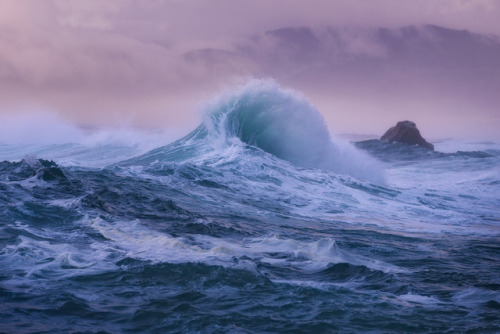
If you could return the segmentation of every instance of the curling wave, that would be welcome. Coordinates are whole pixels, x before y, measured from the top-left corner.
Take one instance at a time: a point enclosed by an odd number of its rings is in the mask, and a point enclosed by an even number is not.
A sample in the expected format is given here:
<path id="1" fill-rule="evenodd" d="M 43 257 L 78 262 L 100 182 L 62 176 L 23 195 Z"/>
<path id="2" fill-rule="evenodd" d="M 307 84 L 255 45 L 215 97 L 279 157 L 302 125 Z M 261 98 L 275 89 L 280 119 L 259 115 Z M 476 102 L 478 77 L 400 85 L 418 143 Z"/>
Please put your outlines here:
<path id="1" fill-rule="evenodd" d="M 380 163 L 376 160 L 347 142 L 331 137 L 322 115 L 318 111 L 303 95 L 292 90 L 280 88 L 278 84 L 271 80 L 252 80 L 246 84 L 218 96 L 206 104 L 203 109 L 205 117 L 201 125 L 185 137 L 160 150 L 151 151 L 141 162 L 150 162 L 161 159 L 176 160 L 215 151 L 221 152 L 230 145 L 243 144 L 258 148 L 274 156 L 300 167 L 321 169 L 349 175 L 376 183 L 384 183 L 384 178 Z"/>

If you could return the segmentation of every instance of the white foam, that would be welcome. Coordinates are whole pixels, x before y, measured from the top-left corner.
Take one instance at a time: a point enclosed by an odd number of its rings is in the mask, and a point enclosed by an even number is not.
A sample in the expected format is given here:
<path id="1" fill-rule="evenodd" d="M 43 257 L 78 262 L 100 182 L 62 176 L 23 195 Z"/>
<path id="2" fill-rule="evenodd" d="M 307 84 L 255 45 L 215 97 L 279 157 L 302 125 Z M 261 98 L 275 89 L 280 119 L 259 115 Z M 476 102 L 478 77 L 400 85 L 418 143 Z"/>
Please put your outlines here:
<path id="1" fill-rule="evenodd" d="M 203 243 L 180 237 L 173 237 L 167 234 L 152 230 L 144 226 L 138 221 L 122 221 L 113 223 L 109 223 L 101 219 L 95 219 L 91 222 L 91 226 L 97 230 L 107 239 L 111 241 L 120 248 L 126 251 L 129 257 L 160 262 L 180 263 L 185 262 L 204 262 L 213 259 L 217 259 L 221 261 L 230 261 L 232 257 L 240 255 L 233 249 L 215 244 L 208 239 Z"/>
<path id="2" fill-rule="evenodd" d="M 58 277 L 65 277 L 77 275 L 83 273 L 98 272 L 115 268 L 115 265 L 105 260 L 113 251 L 103 249 L 99 245 L 93 244 L 79 247 L 75 244 L 65 242 L 61 243 L 52 239 L 41 240 L 37 238 L 45 238 L 43 231 L 35 231 L 24 226 L 23 229 L 38 237 L 34 238 L 27 236 L 19 236 L 20 243 L 13 245 L 8 245 L 0 251 L 2 261 L 8 261 L 1 264 L 5 268 L 26 273 L 26 275 L 22 275 L 23 279 L 29 279 L 34 276 L 43 278 Z M 58 238 L 57 233 L 51 232 L 51 238 Z M 59 236 L 62 239 L 69 237 L 67 236 Z M 21 277 L 16 277 L 15 280 L 19 281 Z"/>
<path id="3" fill-rule="evenodd" d="M 401 295 L 400 294 L 399 299 L 409 302 L 424 305 L 435 305 L 443 302 L 440 301 L 440 300 L 434 297 L 420 295 L 416 294 L 408 293 L 409 294 Z"/>
<path id="4" fill-rule="evenodd" d="M 386 272 L 403 272 L 401 268 L 379 261 L 353 255 L 339 249 L 334 240 L 327 238 L 309 242 L 280 237 L 276 235 L 257 238 L 248 238 L 240 240 L 221 239 L 203 235 L 195 235 L 188 237 L 173 237 L 167 234 L 152 230 L 143 225 L 138 221 L 109 223 L 96 218 L 90 225 L 96 229 L 106 238 L 110 240 L 117 246 L 127 252 L 127 256 L 140 259 L 161 262 L 179 263 L 186 262 L 200 262 L 234 266 L 234 259 L 246 257 L 258 262 L 263 262 L 281 266 L 294 266 L 303 270 L 314 271 L 322 270 L 335 263 L 349 263 L 355 265 L 363 265 L 375 270 L 380 270 Z"/>
<path id="5" fill-rule="evenodd" d="M 307 280 L 290 280 L 272 279 L 273 283 L 293 285 L 305 287 L 309 287 L 318 290 L 329 291 L 333 288 L 338 289 L 340 288 L 352 290 L 361 285 L 361 283 L 351 282 L 335 283 L 327 282 L 329 283 L 324 282 L 320 282 Z"/>

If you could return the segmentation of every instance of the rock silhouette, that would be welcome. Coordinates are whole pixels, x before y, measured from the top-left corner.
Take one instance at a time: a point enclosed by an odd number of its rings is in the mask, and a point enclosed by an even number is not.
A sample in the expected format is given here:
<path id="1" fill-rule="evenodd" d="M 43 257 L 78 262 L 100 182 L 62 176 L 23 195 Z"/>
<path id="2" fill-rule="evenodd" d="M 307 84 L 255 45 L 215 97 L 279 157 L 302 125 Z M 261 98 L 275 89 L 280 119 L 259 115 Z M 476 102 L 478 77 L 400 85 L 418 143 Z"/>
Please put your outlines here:
<path id="1" fill-rule="evenodd" d="M 388 129 L 380 139 L 382 141 L 386 141 L 390 143 L 395 142 L 399 142 L 411 145 L 417 145 L 425 148 L 430 150 L 434 150 L 434 146 L 428 142 L 421 136 L 420 132 L 417 128 L 415 123 L 411 121 L 400 121 L 395 126 Z"/>

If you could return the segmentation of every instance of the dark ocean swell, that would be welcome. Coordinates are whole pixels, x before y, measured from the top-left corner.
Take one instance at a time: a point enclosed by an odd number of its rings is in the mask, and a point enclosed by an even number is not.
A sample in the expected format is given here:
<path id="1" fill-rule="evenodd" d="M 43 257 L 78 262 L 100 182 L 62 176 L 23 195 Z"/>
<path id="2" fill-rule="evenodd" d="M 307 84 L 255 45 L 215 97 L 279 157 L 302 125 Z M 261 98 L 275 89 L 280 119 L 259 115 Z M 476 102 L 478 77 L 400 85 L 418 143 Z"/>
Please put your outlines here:
<path id="1" fill-rule="evenodd" d="M 500 151 L 495 144 L 477 144 L 474 150 L 457 150 L 450 153 L 432 152 L 415 147 L 371 141 L 356 143 L 357 148 L 331 138 L 320 115 L 304 98 L 268 82 L 253 82 L 208 103 L 206 120 L 194 131 L 176 142 L 107 166 L 66 165 L 39 157 L 0 162 L 0 333 L 152 333 L 175 332 L 227 333 L 394 332 L 441 333 L 471 332 L 492 333 L 500 331 L 500 228 Z"/>

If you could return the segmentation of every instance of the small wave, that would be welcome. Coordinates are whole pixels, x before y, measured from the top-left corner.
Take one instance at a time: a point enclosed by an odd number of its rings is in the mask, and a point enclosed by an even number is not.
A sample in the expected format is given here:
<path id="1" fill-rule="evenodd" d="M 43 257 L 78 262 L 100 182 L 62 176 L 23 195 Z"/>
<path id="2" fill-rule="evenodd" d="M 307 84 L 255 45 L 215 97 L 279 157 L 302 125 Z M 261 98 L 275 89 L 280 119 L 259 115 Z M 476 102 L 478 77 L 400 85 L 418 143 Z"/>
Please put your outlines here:
<path id="1" fill-rule="evenodd" d="M 113 250 L 98 242 L 87 245 L 80 244 L 79 236 L 74 233 L 68 238 L 67 232 L 59 233 L 47 230 L 43 231 L 18 223 L 16 226 L 18 243 L 6 246 L 0 252 L 0 265 L 7 270 L 17 273 L 13 277 L 17 284 L 24 280 L 34 282 L 29 279 L 44 279 L 70 277 L 84 273 L 98 272 L 115 268 L 115 265 L 105 260 Z M 66 238 L 71 240 L 61 241 Z"/>
<path id="2" fill-rule="evenodd" d="M 451 299 L 457 304 L 473 308 L 477 308 L 478 305 L 490 303 L 495 304 L 497 308 L 500 306 L 500 292 L 498 291 L 489 290 L 477 288 L 468 288 L 463 290 L 456 293 Z"/>
<path id="3" fill-rule="evenodd" d="M 0 162 L 0 180 L 17 181 L 21 181 L 35 176 L 45 181 L 64 180 L 66 177 L 63 172 L 55 162 L 46 160 L 34 158 L 35 157 L 28 157 L 18 162 L 12 162 L 6 161 Z"/>
<path id="4" fill-rule="evenodd" d="M 486 152 L 478 151 L 457 151 L 456 154 L 457 156 L 461 156 L 473 158 L 489 158 L 493 157 L 493 155 Z"/>

